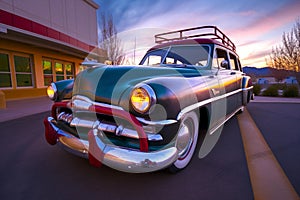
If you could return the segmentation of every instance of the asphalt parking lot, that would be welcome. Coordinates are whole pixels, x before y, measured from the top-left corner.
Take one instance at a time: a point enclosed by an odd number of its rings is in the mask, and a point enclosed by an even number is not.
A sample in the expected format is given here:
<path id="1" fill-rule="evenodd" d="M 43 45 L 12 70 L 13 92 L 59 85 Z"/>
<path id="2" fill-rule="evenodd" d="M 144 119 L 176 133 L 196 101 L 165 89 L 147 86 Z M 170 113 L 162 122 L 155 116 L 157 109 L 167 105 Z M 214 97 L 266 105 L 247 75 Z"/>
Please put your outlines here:
<path id="1" fill-rule="evenodd" d="M 5 121 L 0 123 L 1 136 L 0 147 L 3 153 L 0 168 L 1 185 L 0 194 L 0 199 L 67 199 L 71 197 L 90 199 L 98 198 L 107 199 L 225 199 L 252 199 L 260 194 L 256 192 L 248 165 L 239 120 L 240 116 L 235 116 L 225 124 L 219 141 L 209 155 L 202 159 L 195 156 L 189 166 L 183 171 L 174 175 L 164 171 L 145 174 L 130 174 L 119 172 L 104 166 L 97 168 L 90 166 L 88 161 L 74 156 L 55 146 L 48 145 L 44 138 L 43 118 L 48 115 L 47 111 L 11 120 Z M 297 160 L 300 156 L 300 136 L 297 130 L 300 130 L 299 117 L 300 104 L 294 103 L 269 103 L 256 101 L 250 104 L 247 109 L 261 133 L 291 186 L 298 195 L 300 191 L 300 165 Z M 267 191 L 266 186 L 271 186 L 272 192 L 278 192 L 274 183 L 270 182 L 262 188 L 263 193 Z M 270 154 L 265 152 L 254 157 L 264 158 Z M 268 177 L 273 172 L 267 171 L 264 177 Z M 3 116 L 0 111 L 0 119 Z"/>

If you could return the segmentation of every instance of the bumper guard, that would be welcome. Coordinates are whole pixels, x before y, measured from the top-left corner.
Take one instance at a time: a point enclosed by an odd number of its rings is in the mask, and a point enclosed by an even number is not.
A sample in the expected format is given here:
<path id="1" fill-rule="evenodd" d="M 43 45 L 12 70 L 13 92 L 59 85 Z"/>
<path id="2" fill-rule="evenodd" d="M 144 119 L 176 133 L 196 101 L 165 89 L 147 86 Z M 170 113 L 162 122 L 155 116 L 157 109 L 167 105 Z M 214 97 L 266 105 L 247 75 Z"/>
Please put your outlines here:
<path id="1" fill-rule="evenodd" d="M 88 141 L 80 139 L 60 129 L 56 125 L 56 121 L 53 117 L 49 117 L 44 120 L 45 130 L 45 135 L 46 139 L 49 143 L 53 145 L 57 143 L 61 146 L 66 150 L 72 153 L 81 157 L 89 159 L 90 163 L 98 167 L 100 162 L 114 169 L 126 172 L 133 173 L 142 173 L 160 170 L 169 166 L 177 160 L 178 156 L 178 152 L 176 147 L 171 147 L 157 151 L 153 152 L 146 152 L 135 150 L 122 148 L 111 144 L 107 144 L 103 142 L 103 135 L 101 131 L 95 129 L 91 129 L 88 134 Z"/>

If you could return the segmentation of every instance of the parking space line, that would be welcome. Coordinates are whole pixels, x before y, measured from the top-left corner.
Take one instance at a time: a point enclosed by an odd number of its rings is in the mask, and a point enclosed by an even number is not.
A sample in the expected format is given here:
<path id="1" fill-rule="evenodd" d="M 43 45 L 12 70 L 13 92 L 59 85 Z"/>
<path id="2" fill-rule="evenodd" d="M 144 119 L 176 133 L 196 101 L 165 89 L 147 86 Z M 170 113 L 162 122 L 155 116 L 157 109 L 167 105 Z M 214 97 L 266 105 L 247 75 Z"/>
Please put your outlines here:
<path id="1" fill-rule="evenodd" d="M 288 199 L 290 200 L 295 199 L 299 200 L 300 199 L 297 193 L 284 172 L 280 165 L 277 161 L 270 148 L 266 142 L 262 134 L 256 125 L 246 108 L 242 114 L 238 115 L 238 121 L 240 129 L 246 157 L 252 188 L 254 195 L 254 199 L 272 200 L 277 199 Z"/>

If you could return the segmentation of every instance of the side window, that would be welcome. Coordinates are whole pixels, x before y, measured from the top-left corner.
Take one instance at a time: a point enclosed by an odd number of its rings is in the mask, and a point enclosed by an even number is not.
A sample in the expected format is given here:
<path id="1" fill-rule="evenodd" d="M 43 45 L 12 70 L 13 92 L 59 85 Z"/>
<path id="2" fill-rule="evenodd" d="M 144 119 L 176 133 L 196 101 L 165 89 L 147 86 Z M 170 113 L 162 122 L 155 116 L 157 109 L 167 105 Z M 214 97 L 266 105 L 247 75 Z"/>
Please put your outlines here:
<path id="1" fill-rule="evenodd" d="M 239 71 L 242 71 L 242 66 L 239 59 L 238 58 L 238 63 Z"/>
<path id="2" fill-rule="evenodd" d="M 224 60 L 229 61 L 227 52 L 225 50 L 221 49 L 218 49 L 218 47 L 215 51 L 215 53 L 213 61 L 213 67 L 218 67 L 222 69 L 226 69 L 225 68 L 221 66 L 221 62 Z M 229 66 L 228 67 L 229 69 Z"/>
<path id="3" fill-rule="evenodd" d="M 166 57 L 165 62 L 167 64 L 176 64 L 176 63 L 175 59 L 170 57 Z"/>
<path id="4" fill-rule="evenodd" d="M 174 58 L 170 57 L 166 57 L 165 62 L 164 60 L 165 63 L 163 64 L 175 64 L 179 65 L 183 64 L 181 61 L 177 60 Z"/>
<path id="5" fill-rule="evenodd" d="M 230 53 L 229 56 L 230 54 L 230 63 L 231 69 L 235 70 L 239 70 L 239 64 L 237 59 L 236 56 Z"/>

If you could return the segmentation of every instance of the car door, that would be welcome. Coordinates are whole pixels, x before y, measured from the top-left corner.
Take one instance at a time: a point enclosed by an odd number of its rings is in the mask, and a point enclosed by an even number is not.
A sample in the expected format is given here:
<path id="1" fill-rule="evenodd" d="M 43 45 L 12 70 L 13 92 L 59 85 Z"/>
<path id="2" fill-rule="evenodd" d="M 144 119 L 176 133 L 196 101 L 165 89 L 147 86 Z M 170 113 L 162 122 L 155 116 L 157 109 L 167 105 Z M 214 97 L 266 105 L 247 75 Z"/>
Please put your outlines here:
<path id="1" fill-rule="evenodd" d="M 231 74 L 235 74 L 236 78 L 236 88 L 234 96 L 236 97 L 236 106 L 235 110 L 240 109 L 238 108 L 242 107 L 243 103 L 242 99 L 243 99 L 242 95 L 243 95 L 242 91 L 240 90 L 242 87 L 242 80 L 245 75 L 242 71 L 241 63 L 240 63 L 239 59 L 235 54 L 231 53 L 229 53 L 230 61 L 231 70 Z"/>
<path id="2" fill-rule="evenodd" d="M 218 77 L 220 88 L 221 94 L 226 100 L 226 114 L 227 116 L 231 114 L 236 111 L 237 107 L 237 92 L 239 88 L 239 87 L 237 83 L 237 72 L 234 67 L 235 67 L 234 61 L 235 62 L 233 54 L 230 54 L 227 49 L 220 48 L 216 48 L 215 51 L 218 66 L 219 70 L 218 73 Z"/>

